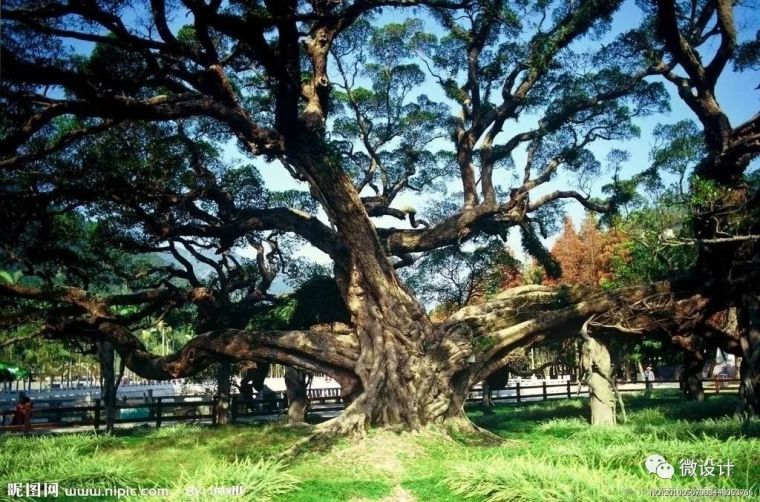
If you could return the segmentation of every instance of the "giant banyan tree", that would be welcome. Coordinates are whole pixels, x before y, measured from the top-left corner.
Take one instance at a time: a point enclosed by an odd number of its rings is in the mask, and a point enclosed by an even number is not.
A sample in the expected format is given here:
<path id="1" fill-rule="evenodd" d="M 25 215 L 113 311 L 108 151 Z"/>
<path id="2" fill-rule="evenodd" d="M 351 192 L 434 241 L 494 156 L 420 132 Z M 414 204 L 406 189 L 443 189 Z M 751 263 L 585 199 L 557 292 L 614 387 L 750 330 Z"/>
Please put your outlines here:
<path id="1" fill-rule="evenodd" d="M 748 410 L 760 411 L 760 332 L 757 325 L 758 197 L 745 175 L 760 150 L 760 117 L 732 125 L 715 95 L 716 84 L 731 63 L 739 70 L 757 64 L 753 42 L 739 44 L 735 2 L 728 0 L 642 1 L 643 24 L 618 35 L 608 31 L 622 1 L 532 2 L 417 0 L 143 0 L 10 0 L 2 6 L 2 216 L 7 235 L 2 261 L 36 274 L 16 252 L 30 223 L 61 213 L 79 212 L 116 227 L 109 238 L 127 250 L 172 252 L 181 265 L 180 244 L 202 262 L 211 251 L 226 259 L 232 247 L 251 244 L 271 251 L 262 236 L 289 236 L 306 242 L 330 256 L 336 283 L 350 315 L 350 331 L 335 333 L 323 330 L 254 330 L 210 321 L 184 348 L 163 357 L 148 352 L 129 327 L 136 317 L 114 307 L 133 306 L 140 312 L 180 303 L 213 304 L 214 296 L 205 283 L 180 272 L 147 288 L 119 294 L 92 293 L 85 278 L 69 285 L 38 277 L 37 282 L 0 285 L 4 297 L 49 305 L 45 336 L 110 342 L 131 370 L 150 379 L 186 377 L 219 360 L 275 362 L 335 377 L 349 403 L 343 415 L 323 426 L 329 431 L 356 432 L 375 424 L 417 429 L 432 423 L 464 423 L 463 402 L 471 386 L 502 366 L 513 348 L 584 331 L 591 340 L 610 334 L 665 337 L 684 347 L 707 343 L 744 356 L 743 390 Z M 700 258 L 692 275 L 656 284 L 608 292 L 521 287 L 482 305 L 468 306 L 436 325 L 396 272 L 430 250 L 520 232 L 526 250 L 555 275 L 559 273 L 538 237 L 565 200 L 602 213 L 614 212 L 623 195 L 613 188 L 606 200 L 592 198 L 571 180 L 602 176 L 591 145 L 636 137 L 638 118 L 667 110 L 671 99 L 683 100 L 702 127 L 705 152 L 693 175 L 721 196 L 694 210 L 693 227 Z M 260 172 L 284 171 L 309 191 L 276 196 L 263 192 Z M 265 263 L 258 273 L 229 275 L 248 299 L 265 298 L 269 281 Z M 425 193 L 438 202 L 435 217 L 424 219 L 400 200 L 408 193 Z M 724 332 L 711 319 L 733 307 L 737 310 L 738 330 Z M 212 151 L 224 144 L 251 165 L 228 166 Z M 447 195 L 446 187 L 457 181 L 459 191 Z"/>

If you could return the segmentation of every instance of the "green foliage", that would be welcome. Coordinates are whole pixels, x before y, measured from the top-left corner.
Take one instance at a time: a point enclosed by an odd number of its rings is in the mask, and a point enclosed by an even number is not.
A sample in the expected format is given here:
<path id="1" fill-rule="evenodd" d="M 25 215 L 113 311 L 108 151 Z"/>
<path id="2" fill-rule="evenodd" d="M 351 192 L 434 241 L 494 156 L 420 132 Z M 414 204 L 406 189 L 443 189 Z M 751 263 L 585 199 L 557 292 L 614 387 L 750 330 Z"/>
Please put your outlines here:
<path id="1" fill-rule="evenodd" d="M 644 284 L 672 277 L 687 272 L 695 264 L 698 249 L 692 245 L 680 245 L 677 239 L 689 239 L 693 235 L 690 224 L 691 212 L 687 206 L 676 198 L 665 196 L 651 204 L 631 212 L 627 216 L 616 218 L 613 222 L 613 228 L 623 236 L 624 240 L 611 259 L 613 277 L 605 286 L 612 287 L 636 284 Z"/>
<path id="2" fill-rule="evenodd" d="M 652 359 L 663 356 L 665 351 L 664 352 L 663 342 L 659 340 L 644 339 L 639 342 L 632 345 L 625 355 L 630 361 L 637 362 L 642 362 L 648 359 Z"/>
<path id="3" fill-rule="evenodd" d="M 306 329 L 317 324 L 336 322 L 349 322 L 350 316 L 338 289 L 334 279 L 324 276 L 315 276 L 305 282 L 294 292 L 278 299 L 273 305 L 258 307 L 249 324 L 250 329 L 270 330 L 283 329 Z"/>
<path id="4" fill-rule="evenodd" d="M 185 325 L 178 328 L 175 328 L 160 319 L 157 323 L 145 329 L 140 330 L 139 337 L 145 345 L 148 350 L 154 353 L 163 355 L 172 353 L 191 339 L 193 335 L 192 326 Z"/>
<path id="5" fill-rule="evenodd" d="M 288 465 L 270 460 L 309 432 L 273 425 L 209 427 L 185 426 L 134 429 L 107 436 L 80 434 L 39 437 L 0 437 L 0 483 L 36 481 L 60 482 L 62 487 L 144 487 L 173 488 L 171 500 L 181 500 L 186 487 L 244 486 L 247 500 L 310 502 L 412 497 L 416 499 L 449 502 L 465 500 L 602 500 L 623 501 L 642 498 L 654 487 L 693 488 L 707 486 L 758 489 L 760 469 L 755 459 L 760 440 L 760 422 L 733 419 L 735 396 L 710 396 L 705 403 L 684 402 L 676 391 L 656 391 L 650 396 L 625 394 L 629 422 L 608 429 L 588 425 L 586 399 L 555 400 L 530 404 L 497 406 L 488 415 L 477 409 L 469 413 L 476 423 L 505 438 L 504 444 L 479 445 L 463 443 L 427 430 L 415 435 L 374 430 L 362 442 L 340 441 L 330 451 L 308 449 Z M 677 468 L 680 458 L 730 458 L 735 466 L 731 477 L 701 478 L 676 477 L 670 481 L 658 480 L 644 470 L 644 459 L 654 452 L 662 455 Z"/>
<path id="6" fill-rule="evenodd" d="M 545 273 L 543 268 L 539 266 L 532 266 L 528 265 L 523 273 L 523 282 L 526 284 L 534 284 L 538 285 L 542 284 L 545 279 Z"/>
<path id="7" fill-rule="evenodd" d="M 18 276 L 15 275 L 8 271 L 4 270 L 0 270 L 0 283 L 7 284 L 15 284 L 17 280 Z"/>
<path id="8" fill-rule="evenodd" d="M 445 310 L 458 309 L 474 301 L 481 301 L 503 290 L 504 286 L 514 280 L 520 265 L 503 243 L 497 239 L 489 239 L 483 244 L 470 251 L 452 246 L 432 251 L 419 261 L 411 268 L 402 272 L 407 283 L 425 305 L 434 305 Z"/>
<path id="9" fill-rule="evenodd" d="M 11 345 L 0 350 L 0 360 L 8 361 L 31 371 L 32 377 L 36 380 L 49 376 L 60 376 L 64 368 L 72 362 L 73 347 L 59 341 L 45 340 L 40 337 L 35 337 L 24 342 Z M 23 323 L 16 327 L 8 330 L 0 331 L 0 341 L 4 338 L 24 337 L 35 334 L 42 328 L 42 324 L 38 321 Z M 85 356 L 80 360 L 85 367 L 92 365 L 93 361 L 91 357 Z M 84 367 L 76 367 L 75 371 L 81 371 Z"/>
<path id="10" fill-rule="evenodd" d="M 173 501 L 183 501 L 188 499 L 186 494 L 189 488 L 196 488 L 201 487 L 207 490 L 212 487 L 233 487 L 240 486 L 244 488 L 244 494 L 233 498 L 247 502 L 263 502 L 272 500 L 296 489 L 298 485 L 298 480 L 290 474 L 284 472 L 284 464 L 278 461 L 261 459 L 255 462 L 248 458 L 236 458 L 232 461 L 218 459 L 199 467 L 191 473 L 184 470 L 172 487 L 172 495 L 166 500 Z M 218 501 L 220 496 L 206 492 L 192 499 L 202 502 Z"/>
<path id="11" fill-rule="evenodd" d="M 760 67 L 760 30 L 758 30 L 755 35 L 755 39 L 746 41 L 739 45 L 737 49 L 737 55 L 734 61 L 734 66 L 737 71 L 743 71 L 752 70 L 757 71 Z"/>
<path id="12" fill-rule="evenodd" d="M 650 153 L 651 165 L 650 169 L 654 176 L 648 180 L 647 184 L 651 189 L 657 181 L 662 183 L 662 174 L 669 174 L 675 177 L 674 190 L 678 195 L 683 195 L 686 189 L 683 184 L 687 174 L 705 155 L 704 142 L 701 129 L 692 120 L 683 120 L 673 124 L 666 125 L 660 124 L 654 128 L 655 145 Z"/>
<path id="13" fill-rule="evenodd" d="M 0 437 L 0 482 L 4 487 L 11 483 L 59 483 L 62 487 L 115 488 L 133 488 L 141 485 L 142 481 L 135 466 L 112 459 L 96 457 L 96 452 L 100 449 L 111 446 L 117 441 L 112 437 L 88 434 L 53 436 L 30 439 L 16 436 Z"/>

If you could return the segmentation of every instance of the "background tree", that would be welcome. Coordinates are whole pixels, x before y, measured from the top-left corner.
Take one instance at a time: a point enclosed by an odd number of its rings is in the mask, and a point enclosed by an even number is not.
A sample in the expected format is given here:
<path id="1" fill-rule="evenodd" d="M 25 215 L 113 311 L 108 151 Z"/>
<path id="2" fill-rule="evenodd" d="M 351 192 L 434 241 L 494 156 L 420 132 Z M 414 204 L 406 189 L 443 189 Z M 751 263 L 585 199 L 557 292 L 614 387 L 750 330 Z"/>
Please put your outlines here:
<path id="1" fill-rule="evenodd" d="M 622 244 L 621 235 L 615 230 L 602 231 L 598 228 L 596 219 L 591 215 L 587 215 L 582 222 L 580 230 L 576 231 L 572 219 L 567 217 L 564 222 L 563 230 L 552 247 L 551 252 L 561 267 L 562 271 L 561 281 L 568 284 L 587 285 L 604 285 L 610 282 L 613 276 L 613 262 L 616 257 L 625 258 L 618 250 Z"/>
<path id="2" fill-rule="evenodd" d="M 456 311 L 468 305 L 483 303 L 504 289 L 519 284 L 520 264 L 500 240 L 491 240 L 490 242 L 471 251 L 450 247 L 435 250 L 418 261 L 412 269 L 404 269 L 402 276 L 407 277 L 407 283 L 423 304 L 433 308 L 433 318 L 444 319 Z"/>

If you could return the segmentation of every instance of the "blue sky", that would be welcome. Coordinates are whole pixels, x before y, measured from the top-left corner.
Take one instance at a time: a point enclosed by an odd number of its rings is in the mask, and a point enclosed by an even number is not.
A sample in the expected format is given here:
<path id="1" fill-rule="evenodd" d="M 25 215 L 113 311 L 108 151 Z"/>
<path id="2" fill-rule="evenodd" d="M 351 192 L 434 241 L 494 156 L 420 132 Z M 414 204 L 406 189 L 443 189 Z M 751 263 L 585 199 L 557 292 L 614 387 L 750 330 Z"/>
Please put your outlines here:
<path id="1" fill-rule="evenodd" d="M 694 119 L 694 115 L 676 94 L 672 85 L 666 83 L 666 88 L 671 96 L 671 112 L 647 117 L 636 121 L 642 132 L 639 138 L 623 142 L 596 142 L 591 149 L 602 163 L 612 148 L 627 150 L 631 156 L 620 176 L 627 177 L 644 169 L 648 164 L 650 151 L 653 143 L 652 132 L 655 126 L 662 123 L 674 123 L 685 118 Z M 760 83 L 760 72 L 735 73 L 728 68 L 720 80 L 716 90 L 719 101 L 735 126 L 752 117 L 760 108 L 759 91 L 754 88 Z M 633 1 L 629 1 L 615 14 L 609 37 L 638 25 L 643 16 Z M 262 166 L 261 171 L 268 186 L 274 189 L 306 188 L 303 184 L 299 185 L 292 180 L 284 169 L 276 165 Z M 745 9 L 737 9 L 737 23 L 741 28 L 740 40 L 753 37 L 760 24 L 750 17 L 755 12 Z M 376 19 L 376 23 L 401 22 L 409 17 L 419 17 L 423 12 L 416 9 L 388 9 Z M 507 123 L 500 138 L 507 138 L 516 132 L 525 131 L 537 117 L 525 117 L 520 123 Z M 419 208 L 425 206 L 426 198 L 403 193 L 394 203 L 395 207 L 410 205 Z M 560 175 L 534 194 L 533 199 L 545 192 L 568 186 L 566 176 Z M 437 84 L 430 80 L 418 90 L 436 100 L 445 101 Z M 566 206 L 567 213 L 579 224 L 584 215 L 583 206 L 572 200 Z M 502 170 L 496 172 L 494 182 L 509 188 L 511 173 Z M 316 250 L 306 248 L 300 253 L 322 263 L 328 263 L 327 257 Z M 591 50 L 599 43 L 585 38 L 573 46 L 579 50 Z M 599 195 L 599 188 L 611 180 L 611 174 L 606 174 L 596 180 L 592 194 Z M 400 221 L 391 218 L 375 219 L 383 226 L 405 227 Z M 518 233 L 514 231 L 509 240 L 510 247 L 521 255 Z M 516 153 L 515 162 L 519 169 L 524 158 L 524 149 Z M 232 160 L 238 156 L 233 143 L 225 151 Z M 435 24 L 430 18 L 422 16 L 427 28 L 435 32 Z M 434 144 L 435 149 L 452 147 L 447 141 L 441 140 Z M 451 192 L 461 191 L 461 184 L 457 181 L 448 185 Z M 556 236 L 546 240 L 550 246 Z"/>

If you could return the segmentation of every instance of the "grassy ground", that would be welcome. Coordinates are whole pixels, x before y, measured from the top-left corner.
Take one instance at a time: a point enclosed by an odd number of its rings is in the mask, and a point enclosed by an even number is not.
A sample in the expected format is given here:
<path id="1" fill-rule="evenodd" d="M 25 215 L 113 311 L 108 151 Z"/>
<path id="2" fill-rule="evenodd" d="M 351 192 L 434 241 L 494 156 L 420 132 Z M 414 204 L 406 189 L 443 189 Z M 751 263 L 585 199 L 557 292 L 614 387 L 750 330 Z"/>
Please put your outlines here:
<path id="1" fill-rule="evenodd" d="M 199 500 L 364 501 L 447 501 L 566 500 L 570 501 L 643 500 L 650 498 L 651 489 L 686 488 L 750 488 L 760 500 L 760 421 L 742 422 L 730 418 L 734 403 L 733 396 L 713 396 L 705 403 L 685 403 L 666 391 L 651 398 L 627 396 L 628 423 L 612 428 L 596 429 L 587 425 L 585 403 L 581 400 L 564 400 L 520 406 L 502 406 L 486 413 L 475 409 L 470 414 L 475 422 L 504 438 L 500 444 L 479 444 L 470 437 L 454 438 L 432 431 L 416 434 L 375 431 L 358 444 L 343 440 L 327 449 L 315 446 L 287 464 L 270 460 L 309 432 L 276 425 L 236 426 L 215 429 L 186 426 L 136 430 L 116 436 L 74 435 L 29 438 L 17 437 L 0 438 L 0 500 L 8 483 L 58 482 L 61 488 L 86 487 L 171 488 L 171 494 L 118 498 L 122 500 Z M 702 477 L 681 477 L 679 461 L 691 458 L 698 461 L 730 459 L 734 465 L 730 476 Z M 643 459 L 656 452 L 676 467 L 672 480 L 660 479 L 646 472 Z M 240 485 L 246 487 L 246 497 L 186 496 L 189 489 Z M 83 500 L 75 495 L 68 500 Z"/>

